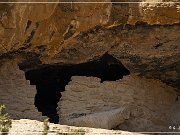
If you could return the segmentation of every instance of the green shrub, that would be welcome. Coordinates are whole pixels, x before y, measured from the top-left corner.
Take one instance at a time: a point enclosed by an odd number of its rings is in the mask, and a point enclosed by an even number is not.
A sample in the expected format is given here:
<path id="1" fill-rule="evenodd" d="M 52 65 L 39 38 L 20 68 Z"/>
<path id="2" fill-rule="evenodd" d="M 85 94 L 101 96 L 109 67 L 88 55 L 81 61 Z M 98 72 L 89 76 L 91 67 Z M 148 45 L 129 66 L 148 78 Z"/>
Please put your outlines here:
<path id="1" fill-rule="evenodd" d="M 7 135 L 9 131 L 10 127 L 11 129 L 12 122 L 9 116 L 6 112 L 6 110 L 5 112 L 6 108 L 5 105 L 0 105 L 0 134 L 3 135 Z"/>

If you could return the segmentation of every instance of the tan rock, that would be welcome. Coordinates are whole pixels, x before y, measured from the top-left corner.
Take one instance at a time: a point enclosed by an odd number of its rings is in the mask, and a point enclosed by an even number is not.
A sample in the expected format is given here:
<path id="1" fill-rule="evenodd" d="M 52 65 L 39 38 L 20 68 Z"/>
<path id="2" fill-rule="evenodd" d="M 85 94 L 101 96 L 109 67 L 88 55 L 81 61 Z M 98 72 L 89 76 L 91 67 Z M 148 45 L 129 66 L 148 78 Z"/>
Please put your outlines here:
<path id="1" fill-rule="evenodd" d="M 32 61 L 36 60 L 44 64 L 74 64 L 86 62 L 99 57 L 108 52 L 112 54 L 117 58 L 133 73 L 152 78 L 159 79 L 175 87 L 179 87 L 178 83 L 179 79 L 178 71 L 179 67 L 179 41 L 180 5 L 177 0 L 143 0 L 143 3 L 120 3 L 116 4 L 108 3 L 96 3 L 92 4 L 88 3 L 71 3 L 37 4 L 1 4 L 0 14 L 1 19 L 0 28 L 0 54 L 1 58 L 17 55 L 21 55 L 25 60 Z M 141 23 L 148 23 L 144 27 Z M 127 24 L 132 25 L 129 29 Z M 164 71 L 164 76 L 160 73 Z M 102 0 L 98 0 L 97 2 L 102 2 Z M 141 25 L 137 25 L 140 21 Z M 49 2 L 47 0 L 43 2 Z M 81 0 L 75 2 L 81 2 Z"/>
<path id="2" fill-rule="evenodd" d="M 9 61 L 4 61 L 3 65 L 0 66 L 0 74 L 1 72 L 0 79 L 0 83 L 1 81 L 0 88 L 0 104 L 4 104 L 7 108 L 7 111 L 10 116 L 10 118 L 15 119 L 29 118 L 30 119 L 43 120 L 47 117 L 43 117 L 41 113 L 37 111 L 37 110 L 34 105 L 34 99 L 36 92 L 36 88 L 30 85 L 26 79 L 25 78 L 25 74 L 23 71 L 19 70 L 17 63 L 18 60 L 7 60 Z"/>
<path id="3" fill-rule="evenodd" d="M 131 76 L 127 76 L 120 80 L 114 82 L 110 82 L 106 81 L 101 84 L 97 78 L 90 82 L 93 78 L 83 77 L 72 77 L 72 81 L 66 86 L 66 90 L 62 93 L 62 97 L 59 105 L 60 123 L 70 125 L 82 126 L 113 129 L 118 129 L 134 131 L 169 131 L 169 126 L 176 124 L 176 125 L 180 122 L 179 115 L 180 114 L 179 109 L 174 109 L 180 105 L 178 100 L 176 100 L 177 96 L 177 93 L 174 88 L 166 85 L 157 80 L 147 79 L 138 77 L 133 75 Z M 125 112 L 117 108 L 124 108 L 122 107 L 129 108 Z M 92 85 L 98 83 L 98 85 Z M 124 118 L 124 114 L 126 114 Z"/>
<path id="4" fill-rule="evenodd" d="M 76 118 L 70 120 L 66 122 L 69 125 L 77 126 L 90 127 L 99 128 L 108 129 L 112 129 L 116 127 L 120 124 L 124 122 L 124 121 L 129 119 L 130 115 L 130 110 L 127 111 L 126 107 L 122 107 L 120 108 L 104 112 L 89 114 L 89 115 Z"/>
<path id="5" fill-rule="evenodd" d="M 54 134 L 52 135 L 59 134 L 70 134 L 95 135 L 99 134 L 104 135 L 137 135 L 141 135 L 143 134 L 118 130 L 119 131 L 111 130 L 102 129 L 92 128 L 82 127 L 78 127 L 63 125 L 49 123 L 49 129 L 48 134 Z M 41 122 L 33 120 L 26 119 L 22 119 L 20 120 L 13 120 L 12 123 L 12 127 L 10 130 L 9 134 L 12 135 L 16 134 L 21 135 L 27 135 L 31 134 L 40 135 L 43 133 L 43 122 Z"/>

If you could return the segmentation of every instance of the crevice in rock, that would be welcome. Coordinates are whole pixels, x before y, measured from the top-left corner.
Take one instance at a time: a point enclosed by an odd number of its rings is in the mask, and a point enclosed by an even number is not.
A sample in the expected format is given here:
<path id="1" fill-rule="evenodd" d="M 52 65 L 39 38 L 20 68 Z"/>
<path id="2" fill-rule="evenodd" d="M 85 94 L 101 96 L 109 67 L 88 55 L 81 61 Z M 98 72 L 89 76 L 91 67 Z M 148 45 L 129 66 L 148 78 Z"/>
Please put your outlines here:
<path id="1" fill-rule="evenodd" d="M 55 33 L 55 31 L 52 31 L 49 36 L 49 40 L 50 42 L 53 37 Z"/>
<path id="2" fill-rule="evenodd" d="M 59 117 L 57 113 L 57 104 L 59 101 L 61 97 L 61 92 L 65 91 L 65 87 L 70 81 L 72 76 L 91 76 L 101 78 L 101 82 L 106 81 L 115 81 L 124 77 L 122 76 L 128 75 L 130 74 L 129 70 L 124 67 L 122 63 L 112 56 L 108 54 L 106 54 L 97 60 L 92 61 L 80 64 L 72 65 L 42 65 L 38 68 L 31 70 L 27 70 L 20 67 L 20 69 L 25 71 L 25 75 L 27 80 L 30 80 L 30 84 L 32 85 L 36 85 L 37 93 L 35 97 L 35 101 L 34 103 L 38 110 L 39 111 L 43 113 L 41 114 L 50 118 L 50 122 L 54 123 L 58 123 L 59 121 Z"/>
<path id="3" fill-rule="evenodd" d="M 25 47 L 23 48 L 27 48 L 31 46 L 31 42 L 35 34 L 37 29 L 39 26 L 39 22 L 36 22 L 35 24 L 35 28 L 32 30 L 30 34 L 27 38 L 23 44 Z"/>
<path id="4" fill-rule="evenodd" d="M 32 22 L 31 20 L 28 20 L 26 24 L 25 31 L 26 32 L 29 28 L 31 26 Z"/>
<path id="5" fill-rule="evenodd" d="M 72 20 L 65 33 L 63 34 L 64 40 L 66 40 L 71 37 L 76 33 L 76 30 L 79 26 L 78 27 L 79 23 L 79 22 L 75 20 Z"/>

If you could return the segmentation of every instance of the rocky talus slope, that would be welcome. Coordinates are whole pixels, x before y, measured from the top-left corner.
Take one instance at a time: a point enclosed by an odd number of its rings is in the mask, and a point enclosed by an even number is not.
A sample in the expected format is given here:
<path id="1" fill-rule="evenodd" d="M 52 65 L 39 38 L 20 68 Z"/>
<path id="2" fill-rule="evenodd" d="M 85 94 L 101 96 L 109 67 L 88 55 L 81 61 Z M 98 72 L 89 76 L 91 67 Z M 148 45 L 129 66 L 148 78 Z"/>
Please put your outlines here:
<path id="1" fill-rule="evenodd" d="M 8 3 L 0 4 L 0 104 L 5 104 L 10 115 L 14 119 L 29 118 L 27 119 L 43 120 L 44 118 L 34 105 L 34 100 L 36 92 L 36 86 L 31 85 L 25 74 L 29 71 L 40 69 L 44 67 L 60 66 L 65 68 L 69 65 L 75 65 L 98 60 L 106 53 L 120 62 L 131 74 L 115 81 L 101 81 L 98 77 L 72 76 L 70 81 L 66 86 L 58 105 L 57 111 L 60 118 L 60 123 L 76 126 L 85 126 L 99 128 L 134 131 L 179 131 L 177 127 L 175 130 L 169 130 L 169 126 L 174 126 L 178 127 L 180 123 L 180 47 L 180 5 L 179 0 L 135 0 L 140 3 L 111 3 L 111 0 L 106 0 L 107 3 L 72 3 L 75 2 L 81 2 L 84 0 L 75 0 L 71 3 L 57 3 L 45 4 Z M 43 2 L 53 2 L 50 0 L 43 0 Z M 103 2 L 103 0 L 96 0 L 96 2 Z M 64 0 L 56 0 L 56 2 L 61 2 Z M 111 65 L 111 61 L 107 63 Z M 128 2 L 128 0 L 123 1 Z"/>

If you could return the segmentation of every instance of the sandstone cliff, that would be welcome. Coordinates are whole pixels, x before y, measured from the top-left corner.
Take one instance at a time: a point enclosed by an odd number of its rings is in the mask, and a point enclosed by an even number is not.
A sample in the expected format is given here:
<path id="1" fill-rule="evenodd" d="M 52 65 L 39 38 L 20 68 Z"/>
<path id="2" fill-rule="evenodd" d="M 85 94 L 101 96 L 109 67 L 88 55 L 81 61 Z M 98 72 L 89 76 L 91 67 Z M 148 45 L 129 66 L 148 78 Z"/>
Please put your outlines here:
<path id="1" fill-rule="evenodd" d="M 1 20 L 0 27 L 0 54 L 1 58 L 17 55 L 20 55 L 24 58 L 32 61 L 30 67 L 33 64 L 75 64 L 85 62 L 100 57 L 106 52 L 110 53 L 121 61 L 132 73 L 136 73 L 145 76 L 153 78 L 157 78 L 179 88 L 178 81 L 179 76 L 178 73 L 180 68 L 179 61 L 179 40 L 180 30 L 179 26 L 180 20 L 180 5 L 177 0 L 167 1 L 171 3 L 154 3 L 157 2 L 168 2 L 163 0 L 144 0 L 144 2 L 155 2 L 153 3 L 126 3 L 122 4 L 102 3 L 88 4 L 77 3 L 34 4 L 1 4 L 0 13 Z"/>
<path id="2" fill-rule="evenodd" d="M 106 0 L 107 3 L 75 3 L 78 2 L 83 2 L 83 0 L 75 0 L 70 3 L 46 3 L 42 4 L 8 3 L 0 4 L 0 97 L 0 103 L 7 105 L 8 110 L 13 119 L 17 119 L 24 118 L 39 119 L 43 118 L 33 105 L 33 98 L 36 92 L 35 86 L 30 85 L 23 72 L 39 69 L 45 66 L 59 65 L 57 66 L 74 65 L 94 61 L 99 59 L 105 54 L 109 54 L 115 58 L 130 71 L 130 75 L 113 82 L 109 81 L 101 82 L 99 78 L 91 77 L 72 77 L 72 81 L 67 85 L 58 104 L 60 109 L 58 111 L 63 124 L 81 126 L 85 126 L 136 131 L 146 130 L 147 131 L 169 131 L 168 127 L 172 125 L 178 125 L 180 122 L 179 98 L 180 66 L 180 4 L 178 0 L 136 0 L 137 3 L 120 3 L 111 3 L 111 0 Z M 27 111 L 32 112 L 33 116 L 29 115 Z M 103 0 L 95 0 L 98 2 L 103 2 Z M 56 2 L 62 2 L 62 0 L 56 0 Z M 51 2 L 50 0 L 46 0 L 45 2 Z M 25 103 L 29 104 L 26 107 Z"/>

